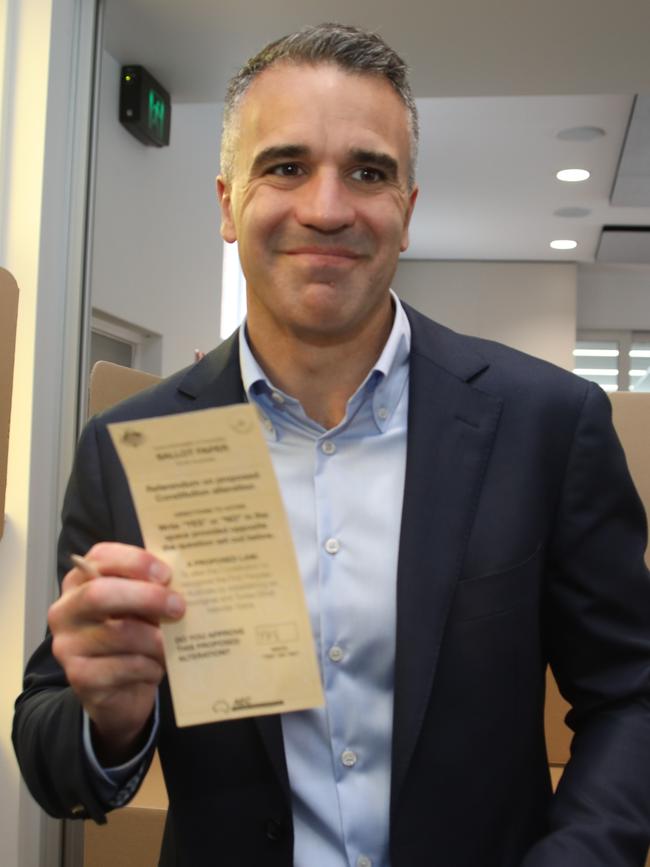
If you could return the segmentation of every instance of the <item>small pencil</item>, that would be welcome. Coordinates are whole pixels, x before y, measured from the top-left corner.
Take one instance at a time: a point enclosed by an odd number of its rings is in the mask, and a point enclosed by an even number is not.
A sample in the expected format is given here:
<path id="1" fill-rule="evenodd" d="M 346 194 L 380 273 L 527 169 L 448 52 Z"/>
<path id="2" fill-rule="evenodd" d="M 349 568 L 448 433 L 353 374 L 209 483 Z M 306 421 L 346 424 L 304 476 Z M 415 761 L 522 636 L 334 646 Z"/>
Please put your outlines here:
<path id="1" fill-rule="evenodd" d="M 72 553 L 70 557 L 71 562 L 87 576 L 91 578 L 96 578 L 101 576 L 101 574 L 98 570 L 92 563 L 92 562 L 80 555 Z"/>

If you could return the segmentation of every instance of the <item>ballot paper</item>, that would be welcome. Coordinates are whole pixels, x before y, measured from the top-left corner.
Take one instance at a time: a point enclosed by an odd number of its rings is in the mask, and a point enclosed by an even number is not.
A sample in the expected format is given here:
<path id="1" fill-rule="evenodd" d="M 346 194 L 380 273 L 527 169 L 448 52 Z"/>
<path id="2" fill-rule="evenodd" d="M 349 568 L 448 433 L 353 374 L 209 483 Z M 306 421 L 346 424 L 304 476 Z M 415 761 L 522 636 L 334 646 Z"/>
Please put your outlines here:
<path id="1" fill-rule="evenodd" d="M 146 547 L 170 565 L 173 571 L 172 588 L 184 596 L 187 607 L 183 620 L 162 625 L 167 668 L 176 722 L 179 727 L 259 715 L 289 712 L 323 705 L 323 697 L 311 628 L 288 522 L 269 454 L 255 409 L 249 405 L 231 406 L 108 425 L 109 431 L 126 474 Z"/>

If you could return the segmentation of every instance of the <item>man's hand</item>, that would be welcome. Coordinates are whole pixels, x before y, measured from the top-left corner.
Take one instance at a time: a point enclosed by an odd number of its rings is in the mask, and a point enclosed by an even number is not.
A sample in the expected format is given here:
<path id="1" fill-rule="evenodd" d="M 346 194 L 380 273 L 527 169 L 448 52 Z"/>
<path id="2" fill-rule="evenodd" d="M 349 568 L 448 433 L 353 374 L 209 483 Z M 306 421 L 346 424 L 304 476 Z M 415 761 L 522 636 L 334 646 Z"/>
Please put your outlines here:
<path id="1" fill-rule="evenodd" d="M 118 543 L 99 543 L 86 553 L 84 560 L 92 567 L 93 576 L 87 569 L 75 567 L 66 574 L 62 584 L 62 594 L 49 610 L 48 621 L 53 637 L 52 650 L 92 722 L 93 744 L 99 760 L 107 767 L 122 763 L 136 753 L 154 706 L 157 687 L 164 674 L 165 667 L 162 638 L 159 626 L 161 620 L 178 620 L 186 609 L 182 597 L 167 588 L 172 574 L 168 566 L 143 549 Z"/>

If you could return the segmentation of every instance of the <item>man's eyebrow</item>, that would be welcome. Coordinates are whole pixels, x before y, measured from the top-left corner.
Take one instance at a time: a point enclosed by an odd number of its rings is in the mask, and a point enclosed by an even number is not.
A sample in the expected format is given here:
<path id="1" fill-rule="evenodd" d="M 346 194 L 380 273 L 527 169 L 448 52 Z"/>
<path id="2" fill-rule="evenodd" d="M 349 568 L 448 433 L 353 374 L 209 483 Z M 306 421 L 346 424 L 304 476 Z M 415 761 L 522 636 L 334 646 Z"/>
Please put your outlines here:
<path id="1" fill-rule="evenodd" d="M 308 155 L 309 150 L 305 145 L 285 144 L 281 144 L 268 147 L 259 152 L 254 159 L 251 168 L 253 174 L 263 166 L 271 162 L 303 158 Z"/>
<path id="2" fill-rule="evenodd" d="M 350 159 L 354 162 L 369 164 L 377 168 L 383 169 L 391 180 L 397 180 L 399 173 L 399 166 L 397 160 L 384 152 L 361 149 L 353 149 L 350 153 Z"/>
<path id="3" fill-rule="evenodd" d="M 310 156 L 310 149 L 306 145 L 290 144 L 281 144 L 267 147 L 256 155 L 251 166 L 251 174 L 254 174 L 264 166 L 277 161 L 300 159 Z M 399 173 L 399 165 L 396 159 L 385 152 L 356 148 L 350 150 L 348 157 L 351 162 L 367 164 L 383 169 L 391 180 L 397 180 Z"/>

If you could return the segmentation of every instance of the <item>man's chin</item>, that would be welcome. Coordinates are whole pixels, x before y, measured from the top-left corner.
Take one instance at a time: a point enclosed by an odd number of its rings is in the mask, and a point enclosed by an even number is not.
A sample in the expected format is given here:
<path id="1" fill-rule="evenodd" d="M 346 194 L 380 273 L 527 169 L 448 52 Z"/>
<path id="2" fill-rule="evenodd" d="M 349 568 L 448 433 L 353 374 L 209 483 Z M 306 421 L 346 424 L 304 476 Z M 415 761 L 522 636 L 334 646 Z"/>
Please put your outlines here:
<path id="1" fill-rule="evenodd" d="M 340 295 L 337 303 L 329 303 L 313 304 L 304 308 L 292 318 L 290 328 L 294 335 L 304 342 L 314 345 L 333 345 L 350 342 L 363 334 L 368 328 L 369 323 L 375 317 L 369 316 L 369 311 L 365 309 L 354 310 L 346 309 L 346 304 L 341 304 Z M 387 310 L 391 309 L 388 304 Z"/>

